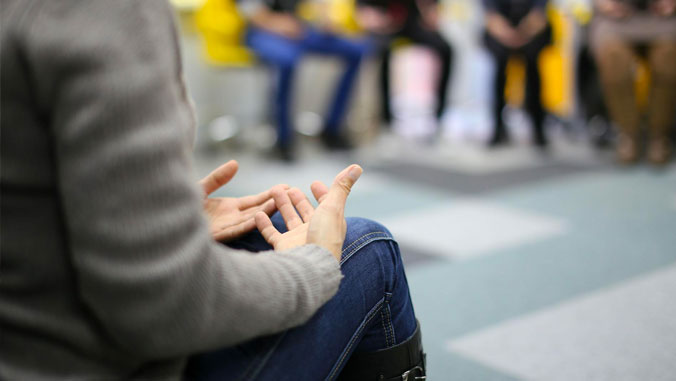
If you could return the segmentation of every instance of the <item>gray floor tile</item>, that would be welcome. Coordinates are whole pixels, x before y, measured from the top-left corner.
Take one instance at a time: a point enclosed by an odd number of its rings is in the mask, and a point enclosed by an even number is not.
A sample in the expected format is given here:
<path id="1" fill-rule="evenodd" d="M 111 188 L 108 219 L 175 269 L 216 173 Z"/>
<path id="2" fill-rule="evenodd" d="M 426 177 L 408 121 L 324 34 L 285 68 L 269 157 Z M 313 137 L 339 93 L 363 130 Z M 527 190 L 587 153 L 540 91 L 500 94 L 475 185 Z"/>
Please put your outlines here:
<path id="1" fill-rule="evenodd" d="M 566 163 L 553 163 L 531 168 L 521 168 L 502 172 L 469 174 L 452 169 L 427 166 L 408 162 L 394 162 L 377 166 L 376 169 L 399 179 L 423 184 L 455 192 L 470 194 L 480 194 L 503 190 L 509 188 L 522 186 L 533 183 L 564 176 L 582 173 L 597 169 L 586 165 Z"/>

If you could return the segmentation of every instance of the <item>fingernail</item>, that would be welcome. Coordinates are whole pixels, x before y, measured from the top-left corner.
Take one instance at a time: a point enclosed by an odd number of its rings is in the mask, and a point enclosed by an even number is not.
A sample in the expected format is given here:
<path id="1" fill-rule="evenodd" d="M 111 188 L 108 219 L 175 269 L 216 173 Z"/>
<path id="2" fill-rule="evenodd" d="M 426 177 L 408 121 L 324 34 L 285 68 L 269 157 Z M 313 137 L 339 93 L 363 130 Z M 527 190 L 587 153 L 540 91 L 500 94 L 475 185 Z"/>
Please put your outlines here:
<path id="1" fill-rule="evenodd" d="M 348 175 L 352 181 L 357 181 L 358 179 L 361 175 L 363 171 L 362 168 L 357 165 L 354 166 L 349 170 Z"/>

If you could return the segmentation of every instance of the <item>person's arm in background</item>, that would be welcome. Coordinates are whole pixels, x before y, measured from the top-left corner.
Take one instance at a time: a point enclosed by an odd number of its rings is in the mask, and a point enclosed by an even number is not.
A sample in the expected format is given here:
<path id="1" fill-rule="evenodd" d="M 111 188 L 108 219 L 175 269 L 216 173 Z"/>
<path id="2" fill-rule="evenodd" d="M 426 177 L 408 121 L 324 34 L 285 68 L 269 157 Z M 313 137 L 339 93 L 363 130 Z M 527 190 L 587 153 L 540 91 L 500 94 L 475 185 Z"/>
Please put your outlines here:
<path id="1" fill-rule="evenodd" d="M 632 15 L 636 10 L 628 3 L 616 0 L 594 0 L 595 9 L 599 13 L 604 16 L 615 19 L 623 19 L 628 17 Z"/>
<path id="2" fill-rule="evenodd" d="M 423 26 L 427 28 L 427 29 L 436 30 L 439 28 L 439 0 L 415 0 L 415 3 L 422 18 Z"/>
<path id="3" fill-rule="evenodd" d="M 372 0 L 356 0 L 356 19 L 359 26 L 370 33 L 373 33 L 379 35 L 387 35 L 395 32 L 398 26 L 394 24 L 393 20 L 387 9 L 386 3 Z"/>
<path id="4" fill-rule="evenodd" d="M 257 28 L 291 39 L 299 39 L 303 36 L 304 30 L 302 23 L 294 14 L 287 12 L 276 12 L 271 10 L 270 4 L 266 1 L 257 2 L 249 0 L 251 2 L 246 5 L 247 11 L 244 12 L 247 16 L 250 23 Z"/>
<path id="5" fill-rule="evenodd" d="M 508 47 L 515 48 L 522 46 L 525 42 L 520 34 L 510 23 L 506 18 L 497 11 L 497 7 L 496 0 L 483 0 L 483 4 L 485 9 L 485 23 L 487 32 L 494 38 L 502 44 Z"/>
<path id="6" fill-rule="evenodd" d="M 547 22 L 546 7 L 549 0 L 536 0 L 531 10 L 517 26 L 517 30 L 525 41 L 531 41 L 534 37 L 540 33 L 546 28 L 548 21 Z"/>
<path id="7" fill-rule="evenodd" d="M 655 14 L 664 17 L 670 17 L 676 14 L 676 0 L 655 0 L 651 2 L 650 7 L 651 11 Z"/>
<path id="8" fill-rule="evenodd" d="M 165 1 L 114 2 L 106 0 L 43 2 L 34 5 L 32 18 L 23 20 L 22 29 L 16 35 L 23 41 L 21 50 L 33 81 L 35 96 L 50 127 L 70 258 L 77 281 L 79 297 L 109 338 L 130 354 L 145 359 L 169 358 L 229 345 L 303 324 L 336 292 L 342 276 L 338 263 L 328 250 L 310 244 L 285 252 L 250 253 L 228 249 L 212 239 L 202 208 L 203 194 L 191 177 L 191 147 L 193 118 L 181 76 L 180 59 L 171 11 Z"/>

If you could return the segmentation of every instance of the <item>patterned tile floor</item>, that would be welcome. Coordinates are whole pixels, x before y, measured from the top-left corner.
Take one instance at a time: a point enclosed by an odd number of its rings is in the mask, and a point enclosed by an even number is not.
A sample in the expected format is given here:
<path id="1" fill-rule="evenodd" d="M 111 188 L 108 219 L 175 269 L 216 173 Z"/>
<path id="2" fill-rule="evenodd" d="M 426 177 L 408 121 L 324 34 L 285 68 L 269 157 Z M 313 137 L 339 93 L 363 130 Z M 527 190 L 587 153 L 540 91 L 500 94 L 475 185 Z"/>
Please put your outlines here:
<path id="1" fill-rule="evenodd" d="M 230 157 L 240 160 L 240 175 L 222 192 L 233 195 L 249 194 L 283 181 L 309 191 L 309 184 L 317 178 L 328 183 L 341 168 L 354 161 L 363 165 L 365 172 L 348 200 L 347 214 L 373 218 L 386 224 L 400 241 L 417 312 L 422 323 L 431 380 L 673 380 L 676 373 L 676 246 L 676 163 L 660 171 L 644 165 L 631 168 L 617 168 L 606 153 L 597 153 L 581 143 L 574 145 L 559 139 L 547 155 L 520 145 L 490 153 L 478 147 L 440 142 L 432 146 L 416 146 L 387 135 L 349 155 L 323 153 L 311 139 L 303 142 L 301 160 L 293 166 L 269 161 L 257 154 L 227 148 L 196 152 L 197 170 L 201 175 Z"/>

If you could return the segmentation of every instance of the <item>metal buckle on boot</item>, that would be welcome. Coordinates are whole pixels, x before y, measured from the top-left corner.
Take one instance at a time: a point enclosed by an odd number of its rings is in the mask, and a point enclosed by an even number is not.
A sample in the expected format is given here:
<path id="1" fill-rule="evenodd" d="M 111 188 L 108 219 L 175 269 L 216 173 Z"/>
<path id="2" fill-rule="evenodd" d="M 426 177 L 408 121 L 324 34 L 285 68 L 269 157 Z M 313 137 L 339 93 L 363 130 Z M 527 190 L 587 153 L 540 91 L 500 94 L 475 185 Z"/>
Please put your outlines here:
<path id="1" fill-rule="evenodd" d="M 417 376 L 411 379 L 412 380 L 426 380 L 426 376 L 424 376 L 424 371 L 422 367 L 418 366 L 416 366 L 413 368 L 408 370 L 401 375 L 401 377 L 402 381 L 409 381 L 409 376 L 411 376 L 411 373 L 414 372 L 418 373 L 423 374 L 422 376 Z"/>

